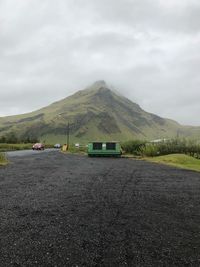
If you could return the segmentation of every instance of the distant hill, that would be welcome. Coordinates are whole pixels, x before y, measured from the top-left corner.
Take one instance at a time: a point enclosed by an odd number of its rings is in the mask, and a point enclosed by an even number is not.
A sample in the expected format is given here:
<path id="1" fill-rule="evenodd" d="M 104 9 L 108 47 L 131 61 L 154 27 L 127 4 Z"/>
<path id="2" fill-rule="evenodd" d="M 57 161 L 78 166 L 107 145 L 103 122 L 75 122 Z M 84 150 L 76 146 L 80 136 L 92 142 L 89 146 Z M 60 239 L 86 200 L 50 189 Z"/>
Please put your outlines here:
<path id="1" fill-rule="evenodd" d="M 162 118 L 156 115 L 144 111 L 138 104 L 134 103 L 125 97 L 110 89 L 108 85 L 103 81 L 98 81 L 89 87 L 74 94 L 37 111 L 21 115 L 2 117 L 0 119 L 0 136 L 4 136 L 10 132 L 14 132 L 20 137 L 38 137 L 42 140 L 53 143 L 62 142 L 66 142 L 67 123 L 70 123 L 70 138 L 71 142 L 85 142 L 91 140 L 126 140 L 136 138 L 149 140 L 150 139 L 169 138 L 178 136 L 191 137 L 200 137 L 200 127 L 191 127 L 183 126 L 172 120 Z"/>

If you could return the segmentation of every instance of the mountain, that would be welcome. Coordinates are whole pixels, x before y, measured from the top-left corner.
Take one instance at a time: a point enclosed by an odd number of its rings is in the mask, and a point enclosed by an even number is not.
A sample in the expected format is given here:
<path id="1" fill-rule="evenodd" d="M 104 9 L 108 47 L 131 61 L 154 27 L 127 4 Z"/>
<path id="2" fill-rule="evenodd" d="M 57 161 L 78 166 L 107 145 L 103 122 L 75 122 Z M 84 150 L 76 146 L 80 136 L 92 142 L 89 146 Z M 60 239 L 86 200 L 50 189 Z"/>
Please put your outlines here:
<path id="1" fill-rule="evenodd" d="M 46 107 L 33 112 L 21 115 L 9 116 L 0 118 L 0 137 L 5 135 L 11 132 L 15 132 L 18 136 L 23 138 L 28 137 L 37 137 L 48 142 L 66 142 L 67 125 L 70 124 L 70 138 L 71 142 L 85 142 L 91 140 L 126 140 L 135 138 L 146 139 L 152 139 L 176 137 L 177 133 L 182 136 L 189 137 L 199 136 L 200 131 L 200 127 L 191 127 L 183 126 L 172 120 L 162 118 L 156 115 L 144 111 L 140 106 L 114 91 L 103 81 L 98 81 L 91 86 L 72 95 L 60 101 L 54 103 Z"/>

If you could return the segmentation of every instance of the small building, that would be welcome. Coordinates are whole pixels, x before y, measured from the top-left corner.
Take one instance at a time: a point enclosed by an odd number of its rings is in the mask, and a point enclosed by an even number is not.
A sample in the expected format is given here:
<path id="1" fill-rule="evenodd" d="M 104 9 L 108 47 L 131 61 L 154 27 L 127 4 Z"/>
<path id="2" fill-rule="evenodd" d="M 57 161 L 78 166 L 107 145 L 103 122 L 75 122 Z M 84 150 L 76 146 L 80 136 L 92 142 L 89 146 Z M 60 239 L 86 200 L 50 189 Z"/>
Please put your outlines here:
<path id="1" fill-rule="evenodd" d="M 161 139 L 156 139 L 149 142 L 154 144 L 158 143 L 164 143 L 170 140 L 168 139 L 165 138 Z"/>
<path id="2" fill-rule="evenodd" d="M 91 142 L 89 143 L 87 149 L 88 147 L 88 156 L 113 156 L 117 157 L 121 156 L 121 148 L 120 143 L 116 141 L 112 141 L 106 142 L 97 141 L 95 142 Z"/>

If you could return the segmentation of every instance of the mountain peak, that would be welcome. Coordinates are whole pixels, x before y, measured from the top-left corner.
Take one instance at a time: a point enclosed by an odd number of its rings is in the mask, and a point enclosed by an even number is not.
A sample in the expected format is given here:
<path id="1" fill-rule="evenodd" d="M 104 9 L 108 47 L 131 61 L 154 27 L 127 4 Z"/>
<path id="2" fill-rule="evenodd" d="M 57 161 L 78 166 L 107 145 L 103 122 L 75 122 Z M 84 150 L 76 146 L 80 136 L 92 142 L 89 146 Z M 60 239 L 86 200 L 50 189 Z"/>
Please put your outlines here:
<path id="1" fill-rule="evenodd" d="M 114 87 L 106 82 L 107 81 L 101 80 L 99 80 L 95 82 L 90 86 L 89 85 L 88 89 L 93 92 L 100 93 L 98 92 L 105 93 L 110 93 L 114 94 L 113 93 L 118 96 L 123 97 L 123 95 L 116 90 L 115 87 Z"/>
<path id="2" fill-rule="evenodd" d="M 99 80 L 95 82 L 94 82 L 93 86 L 98 87 L 108 87 L 107 83 L 103 80 Z"/>
<path id="3" fill-rule="evenodd" d="M 95 94 L 101 92 L 106 92 L 111 91 L 113 90 L 109 88 L 111 87 L 103 80 L 99 80 L 95 82 L 83 90 L 79 91 L 80 92 L 82 93 L 80 94 L 87 94 L 89 92 L 93 94 Z"/>
<path id="4" fill-rule="evenodd" d="M 49 142 L 61 143 L 66 141 L 66 125 L 70 123 L 71 142 L 75 142 L 86 141 L 94 139 L 99 140 L 110 140 L 117 139 L 122 141 L 134 138 L 156 139 L 172 137 L 177 135 L 177 129 L 183 131 L 183 136 L 193 135 L 193 130 L 188 129 L 187 131 L 175 122 L 170 121 L 144 111 L 137 104 L 118 94 L 114 88 L 103 80 L 98 80 L 86 88 L 77 92 L 70 96 L 54 103 L 44 108 L 31 113 L 0 119 L 0 137 L 8 134 L 14 132 L 20 137 L 27 138 L 36 137 Z"/>

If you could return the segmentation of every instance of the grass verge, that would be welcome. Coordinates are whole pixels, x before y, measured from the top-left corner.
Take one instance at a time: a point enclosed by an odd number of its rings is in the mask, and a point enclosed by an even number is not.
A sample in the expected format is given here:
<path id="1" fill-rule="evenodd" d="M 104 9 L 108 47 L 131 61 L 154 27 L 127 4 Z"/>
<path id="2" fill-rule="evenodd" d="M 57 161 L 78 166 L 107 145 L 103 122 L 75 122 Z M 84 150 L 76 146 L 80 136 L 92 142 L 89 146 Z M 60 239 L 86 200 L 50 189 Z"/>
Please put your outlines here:
<path id="1" fill-rule="evenodd" d="M 9 162 L 8 161 L 4 153 L 0 153 L 0 166 L 5 165 Z"/>
<path id="2" fill-rule="evenodd" d="M 22 144 L 11 144 L 1 143 L 0 146 L 0 152 L 13 151 L 19 150 L 23 150 L 32 149 L 33 144 L 32 143 Z M 50 144 L 45 144 L 45 148 L 51 148 L 54 146 Z"/>
<path id="3" fill-rule="evenodd" d="M 71 146 L 70 145 L 69 150 L 65 151 L 64 152 L 61 148 L 61 151 L 65 153 L 80 154 L 87 154 L 87 148 L 85 147 L 75 148 L 77 147 Z"/>
<path id="4" fill-rule="evenodd" d="M 145 158 L 144 159 L 152 162 L 165 164 L 167 165 L 176 167 L 184 169 L 196 171 L 200 172 L 200 160 L 183 154 L 172 154 L 168 155 L 155 157 L 151 157 Z"/>
<path id="5" fill-rule="evenodd" d="M 32 144 L 5 144 L 1 143 L 0 146 L 0 152 L 10 151 L 19 150 L 30 149 L 32 148 Z"/>

